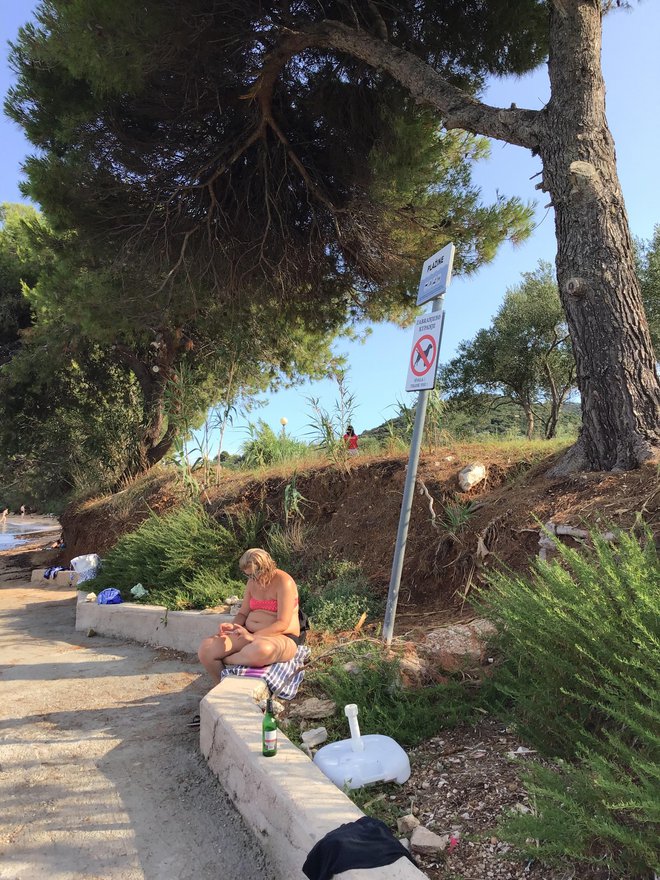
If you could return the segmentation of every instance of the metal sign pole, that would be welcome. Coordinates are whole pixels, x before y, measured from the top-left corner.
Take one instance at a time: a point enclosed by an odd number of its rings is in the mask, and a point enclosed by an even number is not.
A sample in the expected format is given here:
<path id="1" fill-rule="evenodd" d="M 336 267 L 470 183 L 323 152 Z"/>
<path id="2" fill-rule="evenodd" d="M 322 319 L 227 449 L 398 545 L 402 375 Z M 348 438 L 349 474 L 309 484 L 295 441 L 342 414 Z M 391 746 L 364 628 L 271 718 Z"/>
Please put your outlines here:
<path id="1" fill-rule="evenodd" d="M 413 498 L 428 400 L 430 390 L 423 390 L 418 393 L 415 421 L 412 438 L 397 535 L 382 636 L 387 645 L 391 644 L 404 559 Z M 444 294 L 433 301 L 432 313 L 442 311 L 444 300 Z M 442 339 L 442 327 L 440 333 L 440 344 Z"/>

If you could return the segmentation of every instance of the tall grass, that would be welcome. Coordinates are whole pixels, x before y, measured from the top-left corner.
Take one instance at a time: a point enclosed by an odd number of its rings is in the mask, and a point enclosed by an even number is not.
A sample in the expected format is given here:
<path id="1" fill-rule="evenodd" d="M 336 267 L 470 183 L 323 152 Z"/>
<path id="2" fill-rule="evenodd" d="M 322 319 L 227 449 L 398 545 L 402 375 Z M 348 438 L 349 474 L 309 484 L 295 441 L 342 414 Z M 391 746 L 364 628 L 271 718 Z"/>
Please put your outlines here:
<path id="1" fill-rule="evenodd" d="M 536 797 L 537 815 L 516 818 L 505 832 L 514 841 L 539 840 L 541 854 L 549 858 L 565 857 L 604 862 L 621 876 L 646 876 L 659 869 L 657 847 L 660 825 L 660 572 L 654 539 L 647 528 L 640 535 L 620 533 L 613 544 L 593 533 L 593 551 L 571 549 L 556 543 L 559 559 L 550 563 L 536 561 L 530 579 L 501 573 L 491 576 L 490 591 L 482 596 L 482 610 L 495 622 L 499 632 L 496 648 L 503 659 L 493 681 L 489 704 L 510 717 L 526 740 L 548 755 L 565 759 L 556 769 L 536 769 L 528 782 Z"/>
<path id="2" fill-rule="evenodd" d="M 297 440 L 288 435 L 283 430 L 278 436 L 263 420 L 248 425 L 249 439 L 243 444 L 242 449 L 243 461 L 241 465 L 245 468 L 259 468 L 289 462 L 293 462 L 309 456 L 311 451 L 308 444 Z"/>

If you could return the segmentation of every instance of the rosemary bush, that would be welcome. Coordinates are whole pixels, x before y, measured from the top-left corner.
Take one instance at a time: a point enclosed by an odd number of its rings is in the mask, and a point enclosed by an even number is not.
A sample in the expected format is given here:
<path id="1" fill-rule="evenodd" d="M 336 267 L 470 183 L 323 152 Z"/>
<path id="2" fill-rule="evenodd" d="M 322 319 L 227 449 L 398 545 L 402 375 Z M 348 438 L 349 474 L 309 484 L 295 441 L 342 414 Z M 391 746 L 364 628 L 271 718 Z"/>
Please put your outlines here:
<path id="1" fill-rule="evenodd" d="M 563 758 L 557 768 L 535 768 L 529 777 L 529 787 L 536 797 L 537 814 L 514 818 L 504 831 L 512 841 L 539 840 L 541 854 L 549 858 L 565 857 L 604 863 L 621 876 L 647 876 L 659 867 L 656 846 L 660 827 L 660 708 L 660 575 L 657 552 L 651 533 L 643 528 L 641 537 L 621 532 L 612 543 L 593 533 L 593 550 L 574 550 L 557 543 L 558 560 L 548 563 L 536 560 L 530 579 L 504 574 L 492 575 L 489 594 L 482 596 L 482 609 L 498 625 L 497 647 L 503 659 L 491 685 L 491 704 L 511 716 L 524 738 L 546 754 Z"/>
<path id="2" fill-rule="evenodd" d="M 138 581 L 149 591 L 149 595 L 142 600 L 150 604 L 161 604 L 169 608 L 197 608 L 215 604 L 239 589 L 237 562 L 243 546 L 234 532 L 216 523 L 200 505 L 191 504 L 163 517 L 152 515 L 135 531 L 122 537 L 105 558 L 92 586 L 95 591 L 108 587 L 119 588 L 125 601 L 134 601 L 129 591 Z"/>

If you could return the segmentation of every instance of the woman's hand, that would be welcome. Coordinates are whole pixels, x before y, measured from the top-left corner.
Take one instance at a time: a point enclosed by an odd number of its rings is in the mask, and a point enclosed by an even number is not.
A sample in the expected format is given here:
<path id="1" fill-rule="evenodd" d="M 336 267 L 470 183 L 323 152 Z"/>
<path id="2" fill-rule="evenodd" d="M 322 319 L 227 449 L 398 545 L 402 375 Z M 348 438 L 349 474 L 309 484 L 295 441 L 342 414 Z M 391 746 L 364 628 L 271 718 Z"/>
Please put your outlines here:
<path id="1" fill-rule="evenodd" d="M 243 637 L 247 642 L 253 642 L 254 635 L 243 626 L 235 623 L 230 623 L 228 624 L 222 624 L 221 627 L 226 627 L 221 634 L 230 634 Z"/>

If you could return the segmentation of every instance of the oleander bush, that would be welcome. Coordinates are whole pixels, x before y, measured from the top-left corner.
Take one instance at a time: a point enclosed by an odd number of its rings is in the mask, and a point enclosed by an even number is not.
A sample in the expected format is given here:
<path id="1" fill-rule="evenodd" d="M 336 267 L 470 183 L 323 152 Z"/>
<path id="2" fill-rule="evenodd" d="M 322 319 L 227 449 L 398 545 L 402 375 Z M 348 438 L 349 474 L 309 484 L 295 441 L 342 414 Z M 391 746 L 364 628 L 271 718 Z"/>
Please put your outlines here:
<path id="1" fill-rule="evenodd" d="M 592 548 L 571 549 L 556 543 L 558 558 L 551 562 L 536 561 L 528 578 L 502 573 L 492 575 L 488 593 L 483 593 L 481 611 L 494 621 L 499 631 L 493 650 L 502 658 L 486 695 L 488 704 L 514 722 L 523 737 L 546 755 L 561 759 L 556 765 L 532 770 L 527 782 L 536 802 L 535 814 L 512 818 L 503 832 L 507 838 L 522 845 L 533 840 L 535 855 L 603 863 L 620 877 L 647 877 L 658 871 L 657 841 L 660 837 L 660 581 L 657 550 L 650 531 L 642 526 L 630 533 L 619 532 L 611 543 L 595 533 L 591 534 Z"/>

